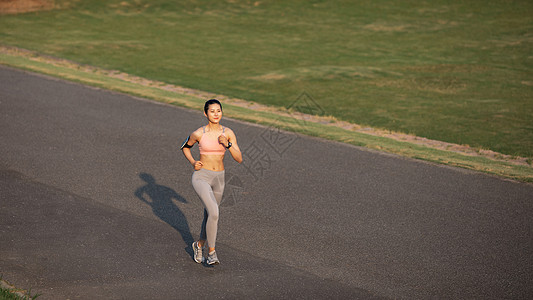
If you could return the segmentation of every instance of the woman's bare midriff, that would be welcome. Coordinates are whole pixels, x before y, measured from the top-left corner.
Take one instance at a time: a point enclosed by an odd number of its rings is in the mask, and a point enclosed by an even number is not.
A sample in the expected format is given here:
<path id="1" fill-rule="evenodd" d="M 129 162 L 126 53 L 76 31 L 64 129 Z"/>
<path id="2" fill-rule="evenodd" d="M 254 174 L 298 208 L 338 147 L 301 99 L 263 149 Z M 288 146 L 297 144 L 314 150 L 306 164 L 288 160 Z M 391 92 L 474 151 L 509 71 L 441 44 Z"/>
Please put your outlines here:
<path id="1" fill-rule="evenodd" d="M 224 170 L 224 166 L 223 161 L 224 155 L 200 155 L 200 160 L 203 164 L 203 168 L 208 170 L 215 171 L 222 171 Z"/>

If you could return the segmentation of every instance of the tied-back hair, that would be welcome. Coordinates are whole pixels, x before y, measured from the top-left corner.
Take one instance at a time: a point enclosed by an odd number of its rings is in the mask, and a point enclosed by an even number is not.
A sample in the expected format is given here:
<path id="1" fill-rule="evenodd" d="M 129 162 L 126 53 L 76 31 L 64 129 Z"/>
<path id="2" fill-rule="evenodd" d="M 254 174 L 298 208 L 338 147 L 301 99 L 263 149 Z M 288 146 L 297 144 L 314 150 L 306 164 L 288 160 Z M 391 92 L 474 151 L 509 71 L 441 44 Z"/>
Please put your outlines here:
<path id="1" fill-rule="evenodd" d="M 218 104 L 220 107 L 222 112 L 222 106 L 220 102 L 218 101 L 220 100 L 215 99 L 211 99 L 207 101 L 206 100 L 204 107 L 204 112 L 207 114 L 208 109 L 210 105 L 214 104 Z"/>

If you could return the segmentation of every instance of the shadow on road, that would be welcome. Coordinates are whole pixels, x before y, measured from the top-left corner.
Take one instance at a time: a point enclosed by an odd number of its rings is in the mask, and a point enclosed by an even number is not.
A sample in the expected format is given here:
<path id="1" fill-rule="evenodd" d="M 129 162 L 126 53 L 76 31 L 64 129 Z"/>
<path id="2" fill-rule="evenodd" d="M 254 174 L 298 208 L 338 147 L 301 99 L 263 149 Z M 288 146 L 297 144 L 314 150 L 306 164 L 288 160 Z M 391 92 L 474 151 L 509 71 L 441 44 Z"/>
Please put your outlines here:
<path id="1" fill-rule="evenodd" d="M 154 214 L 178 231 L 186 245 L 185 251 L 192 257 L 193 255 L 193 251 L 191 245 L 194 241 L 185 215 L 173 201 L 174 199 L 182 203 L 187 203 L 186 199 L 169 187 L 157 184 L 155 178 L 151 175 L 146 173 L 142 173 L 138 176 L 147 184 L 138 188 L 135 192 L 135 196 L 143 202 L 151 206 Z"/>

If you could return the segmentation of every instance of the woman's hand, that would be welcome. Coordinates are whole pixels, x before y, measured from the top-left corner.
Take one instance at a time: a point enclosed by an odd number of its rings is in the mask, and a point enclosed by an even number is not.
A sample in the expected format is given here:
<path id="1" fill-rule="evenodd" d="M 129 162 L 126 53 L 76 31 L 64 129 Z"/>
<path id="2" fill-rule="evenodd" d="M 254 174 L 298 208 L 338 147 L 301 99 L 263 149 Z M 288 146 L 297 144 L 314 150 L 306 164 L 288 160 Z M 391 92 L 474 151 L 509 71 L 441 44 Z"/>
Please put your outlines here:
<path id="1" fill-rule="evenodd" d="M 197 171 L 201 169 L 202 169 L 203 165 L 204 164 L 200 161 L 195 161 L 193 165 L 195 170 Z"/>
<path id="2" fill-rule="evenodd" d="M 227 137 L 223 135 L 220 135 L 218 138 L 219 143 L 223 145 L 226 149 L 229 144 L 227 143 L 229 142 Z"/>
<path id="3" fill-rule="evenodd" d="M 239 163 L 242 163 L 243 157 L 242 159 L 242 154 L 239 147 L 237 143 L 237 139 L 235 134 L 231 129 L 227 128 L 226 129 L 226 136 L 220 136 L 219 138 L 219 142 L 221 143 L 227 148 L 229 140 L 230 138 L 232 144 L 231 148 L 228 149 L 234 160 Z"/>

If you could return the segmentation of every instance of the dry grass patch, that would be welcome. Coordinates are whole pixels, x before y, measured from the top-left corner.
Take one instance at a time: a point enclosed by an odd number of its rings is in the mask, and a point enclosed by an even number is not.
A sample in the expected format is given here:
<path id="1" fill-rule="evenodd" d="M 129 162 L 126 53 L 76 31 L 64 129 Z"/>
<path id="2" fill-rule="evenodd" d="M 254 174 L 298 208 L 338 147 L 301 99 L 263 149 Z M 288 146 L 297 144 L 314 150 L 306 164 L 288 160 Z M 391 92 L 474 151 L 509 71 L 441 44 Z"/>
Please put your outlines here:
<path id="1" fill-rule="evenodd" d="M 387 87 L 406 90 L 415 90 L 438 93 L 441 94 L 455 94 L 467 88 L 467 84 L 454 77 L 422 77 L 418 78 L 398 79 L 380 78 L 369 83 L 373 84 L 378 87 Z"/>
<path id="2" fill-rule="evenodd" d="M 55 8 L 55 4 L 53 0 L 0 0 L 0 14 L 15 14 L 31 12 L 46 10 L 51 10 Z"/>
<path id="3" fill-rule="evenodd" d="M 450 64 L 437 64 L 433 65 L 425 65 L 409 66 L 402 69 L 419 72 L 442 73 L 472 73 L 485 72 L 490 70 L 491 68 L 487 66 L 477 65 L 462 64 L 458 65 Z"/>
<path id="4" fill-rule="evenodd" d="M 346 78 L 368 78 L 372 79 L 386 75 L 400 76 L 401 74 L 397 72 L 386 71 L 380 68 L 375 67 L 357 66 L 346 66 L 324 65 L 317 66 L 285 69 L 273 71 L 262 75 L 250 77 L 251 80 L 266 81 L 289 80 L 327 79 Z"/>
<path id="5" fill-rule="evenodd" d="M 411 26 L 407 25 L 394 25 L 374 23 L 373 24 L 369 24 L 364 26 L 363 28 L 369 30 L 377 32 L 405 32 Z"/>

